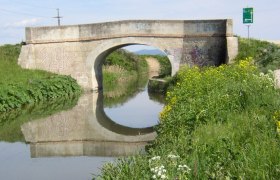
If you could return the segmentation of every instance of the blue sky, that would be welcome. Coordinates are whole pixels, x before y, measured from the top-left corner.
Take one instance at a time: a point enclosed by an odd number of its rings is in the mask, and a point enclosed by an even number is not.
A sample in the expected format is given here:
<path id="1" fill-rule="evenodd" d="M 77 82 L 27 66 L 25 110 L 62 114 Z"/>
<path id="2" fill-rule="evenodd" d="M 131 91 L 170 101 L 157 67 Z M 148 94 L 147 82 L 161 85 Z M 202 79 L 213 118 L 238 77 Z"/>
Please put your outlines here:
<path id="1" fill-rule="evenodd" d="M 250 32 L 251 36 L 258 39 L 273 40 L 280 40 L 280 7 L 280 0 L 167 0 L 78 0 L 0 0 L 0 44 L 12 44 L 17 43 L 25 39 L 24 27 L 29 26 L 52 26 L 57 24 L 57 21 L 51 17 L 56 16 L 56 8 L 60 8 L 60 12 L 63 17 L 61 21 L 62 25 L 90 23 L 132 19 L 178 19 L 183 20 L 196 19 L 222 19 L 229 18 L 234 20 L 234 33 L 243 37 L 247 37 L 247 27 L 242 22 L 242 8 L 249 6 L 254 8 L 254 24 L 251 25 Z"/>

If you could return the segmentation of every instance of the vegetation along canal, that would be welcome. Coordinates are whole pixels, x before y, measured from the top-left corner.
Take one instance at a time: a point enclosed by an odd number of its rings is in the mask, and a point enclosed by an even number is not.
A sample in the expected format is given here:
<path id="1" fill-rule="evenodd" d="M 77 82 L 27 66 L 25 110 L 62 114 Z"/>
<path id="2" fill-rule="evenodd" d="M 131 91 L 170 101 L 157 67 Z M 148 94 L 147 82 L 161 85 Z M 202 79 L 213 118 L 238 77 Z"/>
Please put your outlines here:
<path id="1" fill-rule="evenodd" d="M 117 50 L 108 56 L 103 66 L 103 91 L 90 93 L 85 93 L 80 96 L 69 93 L 66 98 L 55 98 L 54 100 L 40 101 L 12 110 L 5 112 L 1 112 L 0 119 L 0 179 L 91 179 L 93 174 L 99 174 L 101 168 L 104 163 L 114 161 L 116 157 L 132 155 L 136 153 L 144 153 L 144 148 L 148 141 L 152 141 L 156 135 L 152 127 L 158 124 L 158 114 L 162 110 L 164 103 L 162 94 L 149 93 L 147 86 L 149 76 L 148 63 L 144 60 L 146 57 L 136 56 L 123 50 Z M 14 56 L 17 55 L 15 47 L 9 47 L 9 51 L 15 51 Z M 15 60 L 12 60 L 10 66 L 16 66 Z M 55 76 L 47 74 L 46 77 Z"/>

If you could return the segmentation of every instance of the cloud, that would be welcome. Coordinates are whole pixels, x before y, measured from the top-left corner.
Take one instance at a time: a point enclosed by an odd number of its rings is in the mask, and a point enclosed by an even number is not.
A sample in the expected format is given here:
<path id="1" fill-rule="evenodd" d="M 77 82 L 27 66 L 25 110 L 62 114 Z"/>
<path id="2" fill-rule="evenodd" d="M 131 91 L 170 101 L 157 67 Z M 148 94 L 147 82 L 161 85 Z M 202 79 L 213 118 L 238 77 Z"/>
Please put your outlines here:
<path id="1" fill-rule="evenodd" d="M 7 28 L 18 28 L 22 27 L 31 26 L 36 24 L 41 21 L 41 18 L 33 18 L 29 19 L 24 19 L 16 22 L 8 23 L 4 26 Z"/>

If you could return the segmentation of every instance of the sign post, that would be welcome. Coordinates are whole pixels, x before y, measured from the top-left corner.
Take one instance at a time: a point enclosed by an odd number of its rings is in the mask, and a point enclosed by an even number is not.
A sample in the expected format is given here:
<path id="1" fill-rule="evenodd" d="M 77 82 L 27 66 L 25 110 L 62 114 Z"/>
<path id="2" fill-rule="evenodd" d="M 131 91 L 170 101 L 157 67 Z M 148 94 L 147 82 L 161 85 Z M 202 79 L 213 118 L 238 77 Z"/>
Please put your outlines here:
<path id="1" fill-rule="evenodd" d="M 247 24 L 248 30 L 248 41 L 250 38 L 250 33 L 249 28 L 250 30 L 250 24 L 254 23 L 253 22 L 253 8 L 251 7 L 246 7 L 248 8 L 243 8 L 243 24 Z"/>

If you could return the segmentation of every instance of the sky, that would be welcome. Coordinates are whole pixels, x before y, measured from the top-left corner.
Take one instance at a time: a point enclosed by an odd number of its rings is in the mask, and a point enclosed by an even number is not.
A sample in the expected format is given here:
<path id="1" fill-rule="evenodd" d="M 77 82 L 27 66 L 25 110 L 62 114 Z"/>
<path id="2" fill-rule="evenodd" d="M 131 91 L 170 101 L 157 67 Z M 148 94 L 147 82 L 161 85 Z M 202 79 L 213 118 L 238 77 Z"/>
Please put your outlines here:
<path id="1" fill-rule="evenodd" d="M 25 27 L 42 26 L 53 26 L 57 25 L 57 20 L 51 17 L 57 16 L 57 12 L 56 8 L 60 8 L 60 15 L 62 16 L 61 25 L 84 24 L 122 20 L 146 19 L 159 20 L 182 20 L 205 19 L 233 19 L 234 27 L 234 34 L 247 38 L 247 26 L 243 24 L 242 19 L 243 7 L 254 7 L 254 22 L 250 27 L 250 37 L 265 40 L 280 40 L 280 6 L 280 0 L 78 0 L 0 0 L 0 44 L 14 44 L 25 40 Z"/>

